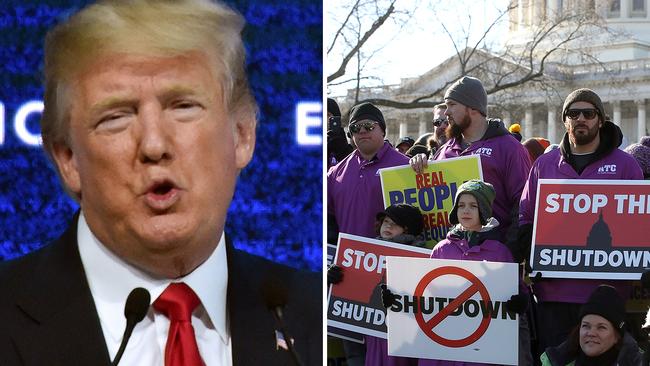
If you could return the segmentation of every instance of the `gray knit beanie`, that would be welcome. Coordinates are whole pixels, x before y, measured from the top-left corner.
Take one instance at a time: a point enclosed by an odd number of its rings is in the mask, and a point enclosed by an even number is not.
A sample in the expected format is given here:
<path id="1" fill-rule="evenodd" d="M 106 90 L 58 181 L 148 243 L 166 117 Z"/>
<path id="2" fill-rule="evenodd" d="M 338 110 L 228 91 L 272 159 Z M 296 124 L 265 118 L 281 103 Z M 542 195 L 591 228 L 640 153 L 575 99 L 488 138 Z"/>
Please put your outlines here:
<path id="1" fill-rule="evenodd" d="M 602 102 L 599 96 L 593 91 L 589 89 L 585 88 L 581 88 L 576 90 L 572 92 L 566 97 L 562 110 L 562 121 L 564 121 L 566 116 L 567 111 L 571 105 L 576 102 L 582 101 L 590 103 L 594 106 L 598 113 L 600 117 L 601 122 L 605 123 L 605 119 L 604 107 Z"/>
<path id="2" fill-rule="evenodd" d="M 451 99 L 471 108 L 479 111 L 483 116 L 487 116 L 487 94 L 480 80 L 469 76 L 464 76 L 449 87 L 444 95 L 444 99 Z"/>
<path id="3" fill-rule="evenodd" d="M 472 195 L 476 198 L 479 208 L 479 215 L 481 224 L 485 225 L 490 217 L 492 217 L 492 205 L 496 195 L 495 189 L 492 184 L 475 179 L 472 179 L 462 184 L 458 189 L 454 200 L 454 204 L 449 215 L 449 222 L 455 225 L 459 223 L 457 212 L 458 210 L 458 203 L 459 197 L 463 194 L 468 193 Z"/>

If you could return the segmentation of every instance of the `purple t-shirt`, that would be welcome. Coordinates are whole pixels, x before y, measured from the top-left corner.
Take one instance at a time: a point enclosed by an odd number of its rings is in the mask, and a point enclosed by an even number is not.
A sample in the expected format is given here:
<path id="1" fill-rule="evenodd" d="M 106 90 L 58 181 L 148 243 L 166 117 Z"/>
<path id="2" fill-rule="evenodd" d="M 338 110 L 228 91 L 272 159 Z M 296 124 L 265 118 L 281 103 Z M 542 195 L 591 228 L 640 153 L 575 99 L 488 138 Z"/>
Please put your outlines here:
<path id="1" fill-rule="evenodd" d="M 445 143 L 436 154 L 435 161 L 459 156 L 480 155 L 483 176 L 483 180 L 493 185 L 495 189 L 496 195 L 493 205 L 493 216 L 500 222 L 499 229 L 504 236 L 511 225 L 513 220 L 513 210 L 517 207 L 531 164 L 528 153 L 521 143 L 520 143 L 506 131 L 506 134 L 480 140 L 471 144 L 467 149 L 463 150 L 458 140 L 454 138 Z"/>
<path id="2" fill-rule="evenodd" d="M 519 224 L 533 224 L 535 207 L 538 179 L 609 179 L 638 180 L 643 179 L 642 171 L 635 159 L 630 155 L 618 149 L 614 150 L 600 159 L 586 166 L 581 174 L 578 174 L 562 155 L 560 149 L 556 149 L 539 157 L 534 163 L 523 191 L 520 203 Z M 534 292 L 540 301 L 552 301 L 574 303 L 585 303 L 598 285 L 607 284 L 615 286 L 623 298 L 629 297 L 629 281 L 584 280 L 580 279 L 546 279 L 533 285 Z M 605 165 L 615 165 L 617 169 L 599 169 Z"/>
<path id="3" fill-rule="evenodd" d="M 408 165 L 409 158 L 391 147 L 387 142 L 370 161 L 364 160 L 357 149 L 328 171 L 327 178 L 327 194 L 328 198 L 327 205 L 328 214 L 334 215 L 340 232 L 372 238 L 376 236 L 374 227 L 376 214 L 384 209 L 380 178 L 378 173 L 378 169 L 403 165 Z"/>

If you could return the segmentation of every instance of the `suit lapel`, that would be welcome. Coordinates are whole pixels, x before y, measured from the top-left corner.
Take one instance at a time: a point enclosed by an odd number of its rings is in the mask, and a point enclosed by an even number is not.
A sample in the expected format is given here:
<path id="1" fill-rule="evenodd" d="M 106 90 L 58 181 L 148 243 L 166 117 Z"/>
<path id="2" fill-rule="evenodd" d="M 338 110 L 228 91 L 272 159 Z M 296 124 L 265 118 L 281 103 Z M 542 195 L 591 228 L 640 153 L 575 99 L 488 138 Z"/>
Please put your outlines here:
<path id="1" fill-rule="evenodd" d="M 96 310 L 82 266 L 76 240 L 77 217 L 74 222 L 62 237 L 44 249 L 33 258 L 33 270 L 26 277 L 16 303 L 24 319 L 24 326 L 12 337 L 26 365 L 70 365 L 74 364 L 93 365 L 110 365 L 110 360 Z M 35 352 L 33 344 L 43 347 Z"/>
<path id="2" fill-rule="evenodd" d="M 229 270 L 228 281 L 228 303 L 233 360 L 233 366 L 266 365 L 292 365 L 289 353 L 281 349 L 277 350 L 276 346 L 275 329 L 277 329 L 272 313 L 268 310 L 262 297 L 261 289 L 268 268 L 267 264 L 248 254 L 234 249 L 230 240 L 226 236 L 227 253 Z"/>

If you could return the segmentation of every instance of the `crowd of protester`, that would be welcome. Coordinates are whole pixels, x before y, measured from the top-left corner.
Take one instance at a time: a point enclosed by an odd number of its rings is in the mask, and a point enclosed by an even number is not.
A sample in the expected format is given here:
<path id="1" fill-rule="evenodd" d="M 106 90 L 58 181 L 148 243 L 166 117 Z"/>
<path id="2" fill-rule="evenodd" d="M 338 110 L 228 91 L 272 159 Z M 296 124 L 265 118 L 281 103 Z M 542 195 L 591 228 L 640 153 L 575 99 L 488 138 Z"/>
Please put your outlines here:
<path id="1" fill-rule="evenodd" d="M 648 365 L 648 353 L 644 353 L 650 320 L 643 318 L 645 314 L 626 313 L 625 303 L 631 296 L 632 281 L 605 278 L 596 280 L 529 277 L 531 269 L 527 261 L 530 255 L 538 179 L 612 179 L 633 180 L 650 179 L 650 136 L 641 137 L 639 141 L 624 148 L 622 130 L 606 114 L 600 97 L 591 89 L 578 89 L 568 94 L 562 107 L 561 120 L 566 132 L 558 144 L 544 137 L 524 137 L 518 124 L 507 126 L 498 118 L 488 117 L 487 95 L 480 80 L 465 76 L 450 86 L 444 96 L 444 103 L 436 105 L 430 132 L 416 139 L 403 135 L 394 147 L 385 138 L 386 126 L 382 112 L 373 104 L 363 103 L 353 107 L 349 114 L 347 135 L 341 123 L 341 113 L 334 100 L 328 99 L 328 115 L 337 120 L 328 122 L 328 167 L 327 182 L 328 242 L 335 243 L 339 232 L 394 241 L 397 235 L 408 235 L 407 244 L 416 245 L 423 239 L 413 223 L 413 207 L 391 206 L 384 210 L 378 169 L 409 164 L 419 174 L 430 162 L 489 151 L 489 157 L 480 159 L 484 181 L 469 180 L 458 188 L 449 217 L 452 227 L 445 238 L 432 248 L 431 258 L 505 262 L 520 264 L 520 290 L 505 304 L 519 315 L 519 365 Z M 414 359 L 388 356 L 384 339 L 366 337 L 366 345 L 349 345 L 345 346 L 348 365 L 477 365 L 473 363 L 428 359 Z M 328 282 L 338 284 L 344 277 L 340 268 L 333 266 L 328 271 Z M 382 301 L 389 312 L 394 298 L 390 288 L 384 286 Z M 612 175 L 596 174 L 602 164 L 614 164 L 618 167 Z M 639 285 L 646 293 L 650 285 L 650 275 L 645 272 Z M 384 228 L 395 229 L 396 234 Z"/>

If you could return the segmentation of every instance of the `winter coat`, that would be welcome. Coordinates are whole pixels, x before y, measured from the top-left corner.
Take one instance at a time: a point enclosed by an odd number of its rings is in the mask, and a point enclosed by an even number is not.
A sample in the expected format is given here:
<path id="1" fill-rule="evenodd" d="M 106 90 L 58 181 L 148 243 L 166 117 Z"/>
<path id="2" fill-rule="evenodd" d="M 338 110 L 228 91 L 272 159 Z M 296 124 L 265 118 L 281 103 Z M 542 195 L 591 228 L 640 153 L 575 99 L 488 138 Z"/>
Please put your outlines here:
<path id="1" fill-rule="evenodd" d="M 609 365 L 601 365 L 604 366 L 637 366 L 641 365 L 642 357 L 642 353 L 633 337 L 629 333 L 625 332 L 623 339 L 623 343 L 615 364 Z M 559 345 L 559 346 L 547 348 L 540 358 L 542 366 L 579 366 L 574 359 L 569 359 L 568 350 L 568 341 L 566 341 Z"/>

